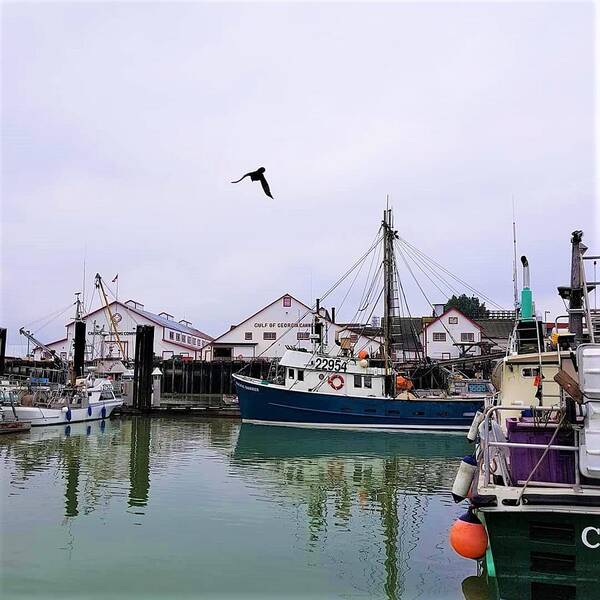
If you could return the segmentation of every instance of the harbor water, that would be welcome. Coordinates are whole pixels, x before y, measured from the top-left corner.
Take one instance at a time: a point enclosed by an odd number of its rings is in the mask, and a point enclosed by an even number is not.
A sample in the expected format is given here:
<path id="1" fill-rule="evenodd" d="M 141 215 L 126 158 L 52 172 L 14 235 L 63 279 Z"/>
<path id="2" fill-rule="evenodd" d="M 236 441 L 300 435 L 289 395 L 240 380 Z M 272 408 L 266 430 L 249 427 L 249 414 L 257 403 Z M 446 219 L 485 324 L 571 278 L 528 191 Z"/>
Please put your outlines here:
<path id="1" fill-rule="evenodd" d="M 462 599 L 464 586 L 476 573 L 476 563 L 456 557 L 447 543 L 449 526 L 465 509 L 454 504 L 448 492 L 461 457 L 471 451 L 462 434 L 358 432 L 244 425 L 232 420 L 133 417 L 66 426 L 36 428 L 29 434 L 0 438 L 1 520 L 1 595 L 3 599 L 32 597 L 91 598 L 148 598 L 217 597 Z"/>

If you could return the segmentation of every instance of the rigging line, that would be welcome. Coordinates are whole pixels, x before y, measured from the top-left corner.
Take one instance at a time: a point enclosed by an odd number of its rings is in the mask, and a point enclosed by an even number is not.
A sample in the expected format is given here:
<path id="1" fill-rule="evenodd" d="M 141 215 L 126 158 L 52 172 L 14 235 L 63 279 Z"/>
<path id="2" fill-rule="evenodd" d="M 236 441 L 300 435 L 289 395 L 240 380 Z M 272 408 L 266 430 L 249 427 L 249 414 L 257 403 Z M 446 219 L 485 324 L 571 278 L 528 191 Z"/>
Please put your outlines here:
<path id="1" fill-rule="evenodd" d="M 365 305 L 361 308 L 360 306 L 354 314 L 351 321 L 353 323 L 355 322 L 360 325 L 360 313 L 362 313 L 368 308 L 371 303 L 372 299 L 370 298 L 371 294 L 375 292 L 376 289 L 383 289 L 382 281 L 380 284 L 379 282 L 383 277 L 382 273 L 383 265 L 380 265 L 375 275 L 368 293 L 368 297 L 365 299 Z M 367 322 L 363 322 L 362 325 L 368 325 L 368 318 Z M 374 307 L 377 305 L 378 299 L 374 302 Z"/>
<path id="2" fill-rule="evenodd" d="M 382 268 L 382 262 L 380 259 L 382 250 L 382 246 L 378 244 L 377 254 L 373 253 L 372 258 L 371 264 L 360 299 L 358 304 L 357 315 L 360 308 L 366 300 L 368 292 L 367 291 L 372 271 L 373 264 L 378 264 L 378 270 Z M 377 271 L 373 274 L 373 278 L 377 278 Z"/>
<path id="3" fill-rule="evenodd" d="M 401 249 L 399 249 L 400 254 L 405 264 L 417 286 L 421 292 L 423 296 L 432 309 L 434 311 L 434 307 L 427 296 L 419 282 L 415 276 L 403 253 Z M 450 338 L 455 345 L 457 343 L 455 339 L 450 332 L 443 321 L 441 319 L 440 322 L 448 334 Z"/>
<path id="4" fill-rule="evenodd" d="M 410 255 L 409 256 L 408 251 L 406 254 L 408 258 L 410 258 L 414 263 L 421 271 L 425 276 L 442 295 L 442 297 L 446 297 L 448 293 L 441 288 L 437 285 L 437 284 L 414 258 Z"/>
<path id="5" fill-rule="evenodd" d="M 435 277 L 441 282 L 449 289 L 452 294 L 456 294 L 460 295 L 461 291 L 451 285 L 447 280 L 438 273 L 436 273 L 432 266 L 416 254 L 413 250 L 406 247 L 405 250 L 407 254 L 415 264 L 421 264 L 420 268 L 423 273 L 427 276 L 427 274 L 422 270 L 425 268 Z M 438 288 L 442 294 L 446 295 L 448 293 Z"/>
<path id="6" fill-rule="evenodd" d="M 497 345 L 493 338 L 486 334 L 480 326 L 480 332 L 481 338 L 485 338 L 490 341 L 494 343 L 494 345 Z M 453 337 L 452 339 L 456 344 L 456 339 L 455 341 Z M 419 264 L 415 262 L 416 265 L 419 266 Z M 435 284 L 433 281 L 432 282 L 435 286 Z M 425 275 L 427 276 L 426 272 Z M 440 289 L 439 286 L 438 289 Z M 428 278 L 431 280 L 429 277 Z M 444 328 L 446 329 L 445 326 Z"/>
<path id="7" fill-rule="evenodd" d="M 359 313 L 364 312 L 368 307 L 372 300 L 372 296 L 377 288 L 379 281 L 382 277 L 383 267 L 382 263 L 378 268 L 371 282 L 371 284 L 364 300 L 364 306 L 362 302 L 355 313 L 358 318 Z"/>
<path id="8" fill-rule="evenodd" d="M 39 326 L 33 333 L 38 333 L 43 329 L 49 325 L 54 321 L 66 313 L 71 307 L 75 305 L 75 301 L 73 303 L 66 307 L 62 312 L 48 320 L 44 324 Z"/>
<path id="9" fill-rule="evenodd" d="M 340 311 L 345 302 L 357 279 L 365 263 L 363 262 L 357 272 L 353 280 L 339 306 L 337 311 Z M 369 280 L 374 262 L 375 257 L 375 253 L 372 253 L 371 257 L 371 261 L 367 275 L 366 279 L 365 288 Z M 379 230 L 375 237 L 375 241 L 379 236 Z M 361 297 L 361 304 L 362 302 L 362 295 Z"/>
<path id="10" fill-rule="evenodd" d="M 70 307 L 74 305 L 73 301 L 66 306 L 58 309 L 52 312 L 42 316 L 25 324 L 24 326 L 29 328 L 38 323 L 48 318 L 52 318 L 58 314 L 63 312 Z"/>
<path id="11" fill-rule="evenodd" d="M 383 287 L 380 291 L 378 296 L 376 300 L 373 304 L 373 306 L 369 315 L 366 321 L 363 325 L 360 331 L 359 335 L 362 336 L 364 335 L 364 331 L 368 325 L 377 306 L 383 294 Z M 361 347 L 360 346 L 359 351 L 365 348 L 367 346 L 365 345 Z"/>
<path id="12" fill-rule="evenodd" d="M 421 361 L 421 353 L 419 349 L 420 341 L 420 337 L 416 330 L 415 326 L 413 322 L 413 318 L 410 309 L 409 304 L 406 298 L 404 287 L 402 284 L 401 278 L 399 276 L 398 266 L 396 262 L 395 269 L 400 293 L 401 291 L 401 298 L 403 298 L 409 317 L 409 322 L 415 344 L 415 353 L 418 361 Z M 423 362 L 425 357 L 423 356 Z"/>
<path id="13" fill-rule="evenodd" d="M 478 290 L 457 276 L 440 264 L 404 239 L 400 237 L 398 239 L 404 244 L 408 246 L 421 255 L 426 260 L 433 264 L 474 293 L 495 306 L 501 310 L 506 310 L 506 309 L 487 296 L 482 292 Z"/>
<path id="14" fill-rule="evenodd" d="M 360 265 L 379 243 L 382 236 L 378 236 L 377 240 L 371 246 L 346 272 L 341 278 L 335 283 L 321 296 L 321 300 L 323 300 L 327 297 L 353 272 L 355 268 Z M 316 302 L 301 316 L 297 319 L 295 323 L 284 331 L 279 340 L 275 340 L 258 355 L 252 358 L 253 360 L 262 356 L 274 345 L 280 341 L 281 337 L 283 337 L 292 330 L 294 326 L 301 322 L 304 318 L 315 311 L 316 307 Z M 239 372 L 243 372 L 251 363 L 249 361 Z"/>

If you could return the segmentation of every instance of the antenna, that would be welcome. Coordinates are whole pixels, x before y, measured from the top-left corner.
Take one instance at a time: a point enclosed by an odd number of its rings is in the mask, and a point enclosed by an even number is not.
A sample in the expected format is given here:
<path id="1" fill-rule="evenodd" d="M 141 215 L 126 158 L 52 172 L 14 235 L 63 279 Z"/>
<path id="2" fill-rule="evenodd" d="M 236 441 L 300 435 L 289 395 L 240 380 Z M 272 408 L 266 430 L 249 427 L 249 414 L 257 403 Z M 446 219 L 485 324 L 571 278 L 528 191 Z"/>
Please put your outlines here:
<path id="1" fill-rule="evenodd" d="M 517 262 L 517 247 L 516 226 L 515 207 L 514 194 L 512 197 L 512 206 L 513 218 L 512 222 L 513 238 L 513 281 L 514 303 L 515 312 L 517 311 L 519 302 L 518 297 L 518 285 Z"/>
<path id="2" fill-rule="evenodd" d="M 86 260 L 87 244 L 84 243 L 84 247 L 83 268 L 82 291 L 82 301 L 84 308 L 84 313 L 85 311 L 85 293 L 86 271 Z"/>

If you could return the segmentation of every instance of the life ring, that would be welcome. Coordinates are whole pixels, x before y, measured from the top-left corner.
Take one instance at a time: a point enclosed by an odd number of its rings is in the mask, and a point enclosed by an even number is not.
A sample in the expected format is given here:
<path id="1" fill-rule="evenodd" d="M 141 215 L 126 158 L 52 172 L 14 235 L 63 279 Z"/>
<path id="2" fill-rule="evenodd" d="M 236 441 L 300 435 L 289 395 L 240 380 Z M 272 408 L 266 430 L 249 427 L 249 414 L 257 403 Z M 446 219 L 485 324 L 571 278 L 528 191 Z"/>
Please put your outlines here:
<path id="1" fill-rule="evenodd" d="M 329 377 L 328 380 L 329 385 L 335 390 L 337 391 L 341 389 L 344 385 L 344 380 L 342 376 L 338 374 L 336 374 Z"/>

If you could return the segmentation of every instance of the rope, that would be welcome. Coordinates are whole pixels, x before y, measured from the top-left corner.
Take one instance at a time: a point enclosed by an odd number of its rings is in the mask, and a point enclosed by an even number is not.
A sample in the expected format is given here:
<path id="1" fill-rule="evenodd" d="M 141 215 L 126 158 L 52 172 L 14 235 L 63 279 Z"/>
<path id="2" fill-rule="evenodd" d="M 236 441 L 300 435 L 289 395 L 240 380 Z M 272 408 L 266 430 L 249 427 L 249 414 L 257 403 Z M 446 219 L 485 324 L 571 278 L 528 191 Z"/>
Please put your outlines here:
<path id="1" fill-rule="evenodd" d="M 369 248 L 327 291 L 321 296 L 321 300 L 325 299 L 363 262 L 380 242 L 382 236 L 378 235 L 376 240 Z M 299 323 L 307 316 L 315 311 L 316 307 L 316 303 L 315 303 L 289 327 L 284 331 L 280 338 L 286 335 Z M 259 354 L 254 359 L 259 358 L 265 354 L 270 348 L 280 341 L 276 339 Z M 242 373 L 253 363 L 253 360 L 245 365 L 238 373 Z"/>
<path id="2" fill-rule="evenodd" d="M 408 242 L 408 241 L 400 237 L 397 239 L 405 245 L 418 254 L 424 259 L 440 269 L 445 273 L 474 293 L 496 307 L 500 310 L 508 310 L 503 307 L 487 296 L 482 292 L 478 290 L 462 279 L 455 275 L 445 267 Z"/>

